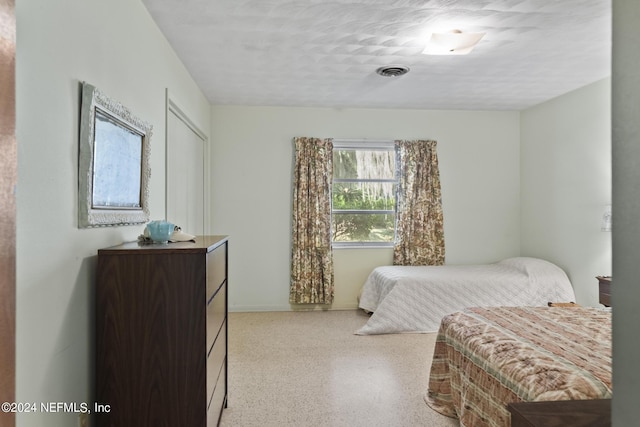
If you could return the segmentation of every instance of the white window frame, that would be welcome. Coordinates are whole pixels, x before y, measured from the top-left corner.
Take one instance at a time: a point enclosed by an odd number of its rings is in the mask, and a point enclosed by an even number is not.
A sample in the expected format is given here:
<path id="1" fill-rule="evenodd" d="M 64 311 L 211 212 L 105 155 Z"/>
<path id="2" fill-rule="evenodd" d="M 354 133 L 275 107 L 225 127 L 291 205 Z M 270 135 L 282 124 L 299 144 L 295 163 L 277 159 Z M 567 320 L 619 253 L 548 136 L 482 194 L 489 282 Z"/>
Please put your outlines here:
<path id="1" fill-rule="evenodd" d="M 332 248 L 364 248 L 373 247 L 377 248 L 388 247 L 394 247 L 397 236 L 397 209 L 399 181 L 399 165 L 398 156 L 394 140 L 377 140 L 355 139 L 333 139 L 333 150 L 359 150 L 368 151 L 375 150 L 394 151 L 396 164 L 394 179 L 380 180 L 352 179 L 332 179 L 331 187 L 332 191 L 331 198 L 331 202 L 333 202 L 333 183 L 339 183 L 362 182 L 391 182 L 396 184 L 395 206 L 393 210 L 344 210 L 334 211 L 332 203 L 331 211 L 332 231 L 333 229 L 333 217 L 334 213 L 373 214 L 394 214 L 396 219 L 394 226 L 394 241 L 388 242 L 365 242 L 361 241 L 353 242 L 334 242 L 332 237 Z"/>

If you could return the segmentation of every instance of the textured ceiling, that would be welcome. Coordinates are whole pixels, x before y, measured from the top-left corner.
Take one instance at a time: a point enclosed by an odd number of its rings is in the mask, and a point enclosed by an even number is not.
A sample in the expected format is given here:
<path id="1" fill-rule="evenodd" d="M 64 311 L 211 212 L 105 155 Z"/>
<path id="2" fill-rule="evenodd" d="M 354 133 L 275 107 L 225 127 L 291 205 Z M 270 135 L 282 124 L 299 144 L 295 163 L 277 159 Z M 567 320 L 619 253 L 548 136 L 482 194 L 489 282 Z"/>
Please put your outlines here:
<path id="1" fill-rule="evenodd" d="M 611 0 L 249 0 L 143 0 L 151 15 L 212 104 L 385 108 L 522 110 L 610 75 L 611 39 Z M 431 56 L 422 54 L 429 32 L 453 29 L 469 32 L 487 32 L 478 46 L 467 56 Z M 408 66 L 412 71 L 402 77 L 381 77 L 374 72 L 378 67 L 392 64 Z"/>

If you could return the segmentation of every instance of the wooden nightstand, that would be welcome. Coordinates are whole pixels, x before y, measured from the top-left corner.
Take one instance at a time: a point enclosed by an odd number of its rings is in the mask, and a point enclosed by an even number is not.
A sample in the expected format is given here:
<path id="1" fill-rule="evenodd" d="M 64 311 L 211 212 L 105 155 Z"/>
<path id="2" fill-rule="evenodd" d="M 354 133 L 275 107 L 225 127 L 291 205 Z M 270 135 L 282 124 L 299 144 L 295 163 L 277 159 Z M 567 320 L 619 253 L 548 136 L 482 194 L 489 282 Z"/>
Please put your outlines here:
<path id="1" fill-rule="evenodd" d="M 611 306 L 610 300 L 611 288 L 611 283 L 612 279 L 611 276 L 596 276 L 599 282 L 599 302 L 607 307 Z"/>

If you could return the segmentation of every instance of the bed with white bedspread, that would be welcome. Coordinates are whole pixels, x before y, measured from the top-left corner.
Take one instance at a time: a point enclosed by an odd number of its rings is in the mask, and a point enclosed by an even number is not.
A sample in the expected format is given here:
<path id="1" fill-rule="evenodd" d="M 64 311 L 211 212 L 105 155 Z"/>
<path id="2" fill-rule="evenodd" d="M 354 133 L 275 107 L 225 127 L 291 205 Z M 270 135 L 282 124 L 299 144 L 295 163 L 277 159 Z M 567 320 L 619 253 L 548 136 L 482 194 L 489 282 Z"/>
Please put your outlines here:
<path id="1" fill-rule="evenodd" d="M 552 263 L 541 259 L 528 257 L 514 257 L 490 264 L 478 265 L 411 266 L 386 266 L 374 268 L 362 288 L 358 307 L 373 313 L 366 324 L 355 333 L 361 335 L 411 332 L 419 333 L 437 332 L 442 318 L 446 315 L 472 307 L 515 306 L 545 306 L 550 302 L 575 302 L 575 294 L 566 273 L 559 267 Z"/>

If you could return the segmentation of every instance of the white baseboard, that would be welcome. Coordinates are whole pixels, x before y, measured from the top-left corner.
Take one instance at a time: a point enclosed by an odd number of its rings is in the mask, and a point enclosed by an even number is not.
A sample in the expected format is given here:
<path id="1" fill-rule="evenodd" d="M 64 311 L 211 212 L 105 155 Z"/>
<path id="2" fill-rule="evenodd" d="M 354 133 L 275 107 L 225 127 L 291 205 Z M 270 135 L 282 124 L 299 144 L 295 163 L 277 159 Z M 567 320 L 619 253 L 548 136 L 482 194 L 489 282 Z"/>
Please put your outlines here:
<path id="1" fill-rule="evenodd" d="M 356 303 L 351 304 L 344 304 L 336 305 L 334 304 L 328 307 L 324 305 L 320 304 L 302 305 L 304 304 L 294 305 L 256 305 L 252 306 L 244 305 L 231 305 L 227 308 L 229 312 L 266 312 L 289 311 L 299 311 L 346 310 L 357 310 L 358 308 Z"/>

